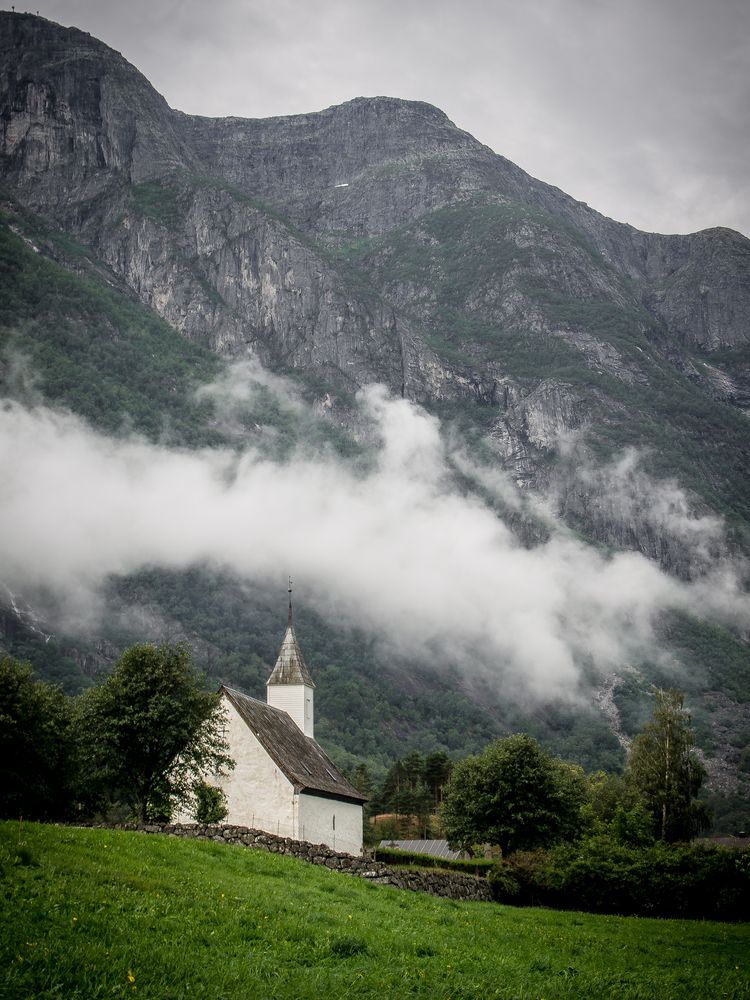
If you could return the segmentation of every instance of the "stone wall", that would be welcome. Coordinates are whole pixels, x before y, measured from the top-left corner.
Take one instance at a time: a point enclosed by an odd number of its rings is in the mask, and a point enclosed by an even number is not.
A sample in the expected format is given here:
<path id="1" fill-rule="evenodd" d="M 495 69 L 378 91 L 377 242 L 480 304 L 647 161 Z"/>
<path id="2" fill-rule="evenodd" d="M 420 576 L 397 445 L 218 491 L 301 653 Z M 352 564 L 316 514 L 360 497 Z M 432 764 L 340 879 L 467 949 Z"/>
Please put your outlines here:
<path id="1" fill-rule="evenodd" d="M 492 892 L 488 881 L 472 875 L 442 870 L 414 871 L 390 867 L 384 863 L 333 851 L 328 847 L 277 836 L 243 826 L 184 824 L 107 824 L 107 828 L 112 828 L 170 835 L 237 845 L 286 855 L 313 864 L 324 866 L 332 870 L 366 879 L 372 882 L 453 899 L 481 901 L 492 901 Z"/>

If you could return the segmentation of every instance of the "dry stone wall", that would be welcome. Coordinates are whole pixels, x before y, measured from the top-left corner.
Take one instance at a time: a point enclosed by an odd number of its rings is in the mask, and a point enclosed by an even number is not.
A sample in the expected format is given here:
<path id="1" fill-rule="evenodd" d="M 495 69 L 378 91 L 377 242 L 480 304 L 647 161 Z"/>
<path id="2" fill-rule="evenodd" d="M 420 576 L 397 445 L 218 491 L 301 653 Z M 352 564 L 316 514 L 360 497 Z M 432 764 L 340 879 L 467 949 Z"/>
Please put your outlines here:
<path id="1" fill-rule="evenodd" d="M 412 871 L 389 867 L 384 863 L 333 851 L 326 846 L 285 838 L 243 826 L 186 824 L 116 824 L 114 828 L 212 841 L 263 850 L 297 858 L 308 863 L 327 867 L 332 870 L 366 879 L 371 882 L 452 899 L 479 901 L 492 901 L 491 887 L 486 880 L 467 874 L 445 871 Z"/>

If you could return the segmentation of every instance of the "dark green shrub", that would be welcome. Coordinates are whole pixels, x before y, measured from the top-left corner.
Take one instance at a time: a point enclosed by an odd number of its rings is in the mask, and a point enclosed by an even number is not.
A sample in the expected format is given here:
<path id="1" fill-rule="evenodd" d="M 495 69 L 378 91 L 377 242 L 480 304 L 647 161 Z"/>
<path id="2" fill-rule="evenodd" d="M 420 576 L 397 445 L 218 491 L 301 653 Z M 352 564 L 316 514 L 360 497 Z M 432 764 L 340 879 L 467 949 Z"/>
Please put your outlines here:
<path id="1" fill-rule="evenodd" d="M 228 814 L 225 794 L 221 788 L 202 782 L 195 787 L 196 804 L 195 813 L 196 822 L 203 824 L 213 824 L 220 823 Z"/>
<path id="2" fill-rule="evenodd" d="M 595 837 L 576 845 L 566 845 L 551 852 L 544 870 L 544 887 L 551 901 L 564 908 L 573 908 L 602 913 L 639 913 L 639 898 L 642 906 L 648 899 L 648 875 L 638 865 L 640 851 L 603 836 Z"/>
<path id="3" fill-rule="evenodd" d="M 494 899 L 499 902 L 506 903 L 519 903 L 521 894 L 521 886 L 518 880 L 511 872 L 505 863 L 500 863 L 489 875 L 489 879 L 492 889 Z"/>
<path id="4" fill-rule="evenodd" d="M 151 795 L 149 795 L 146 805 L 146 820 L 151 823 L 167 823 L 171 821 L 172 817 L 172 803 L 168 786 L 160 785 L 155 788 Z M 138 816 L 135 812 L 133 817 L 137 822 Z"/>
<path id="5" fill-rule="evenodd" d="M 546 905 L 548 894 L 544 877 L 544 873 L 549 857 L 549 852 L 544 850 L 516 852 L 498 863 L 490 878 L 496 900 L 523 906 Z"/>

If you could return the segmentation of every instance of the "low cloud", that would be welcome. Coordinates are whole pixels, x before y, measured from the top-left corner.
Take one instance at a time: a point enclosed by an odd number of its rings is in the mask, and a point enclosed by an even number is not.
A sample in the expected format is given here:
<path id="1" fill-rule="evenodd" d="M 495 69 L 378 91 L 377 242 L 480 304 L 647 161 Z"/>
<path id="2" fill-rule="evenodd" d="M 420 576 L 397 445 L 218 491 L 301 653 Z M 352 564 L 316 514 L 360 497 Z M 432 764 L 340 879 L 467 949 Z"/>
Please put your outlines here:
<path id="1" fill-rule="evenodd" d="M 200 400 L 210 400 L 213 404 L 217 415 L 226 420 L 235 419 L 247 410 L 264 390 L 290 410 L 298 414 L 304 410 L 304 406 L 294 393 L 288 381 L 264 368 L 254 356 L 237 361 L 226 367 L 217 379 L 212 383 L 201 386 L 194 395 Z"/>
<path id="2" fill-rule="evenodd" d="M 750 611 L 731 564 L 720 562 L 694 583 L 678 582 L 641 555 L 629 552 L 606 555 L 579 540 L 547 514 L 549 537 L 533 547 L 524 546 L 493 510 L 486 494 L 494 488 L 511 507 L 513 486 L 503 477 L 484 476 L 482 497 L 456 482 L 453 459 L 438 421 L 414 404 L 390 398 L 382 387 L 372 385 L 360 394 L 359 405 L 377 443 L 376 458 L 363 470 L 325 450 L 276 462 L 254 448 L 193 451 L 162 447 L 135 436 L 113 438 L 102 435 L 71 414 L 5 400 L 0 405 L 0 461 L 5 472 L 0 490 L 0 560 L 5 584 L 15 592 L 47 586 L 59 597 L 69 621 L 97 613 L 96 595 L 110 574 L 127 574 L 147 565 L 178 569 L 201 563 L 227 568 L 252 581 L 277 583 L 287 571 L 293 573 L 302 600 L 329 618 L 359 624 L 406 658 L 459 667 L 485 677 L 510 677 L 532 695 L 576 697 L 584 669 L 609 670 L 635 660 L 654 647 L 653 623 L 660 612 L 671 607 L 748 624 Z M 214 389 L 223 401 L 243 398 L 241 369 Z M 283 380 L 258 374 L 256 381 L 285 396 L 294 397 Z M 692 517 L 687 509 L 678 513 L 689 533 Z"/>
<path id="3" fill-rule="evenodd" d="M 694 556 L 709 564 L 715 559 L 724 545 L 724 522 L 719 516 L 709 513 L 697 514 L 686 493 L 673 478 L 655 482 L 643 467 L 644 453 L 632 447 L 625 449 L 610 463 L 597 467 L 579 461 L 575 449 L 567 455 L 575 460 L 576 478 L 598 497 L 605 498 L 610 512 L 628 520 L 641 520 L 657 532 L 678 540 L 690 548 Z"/>

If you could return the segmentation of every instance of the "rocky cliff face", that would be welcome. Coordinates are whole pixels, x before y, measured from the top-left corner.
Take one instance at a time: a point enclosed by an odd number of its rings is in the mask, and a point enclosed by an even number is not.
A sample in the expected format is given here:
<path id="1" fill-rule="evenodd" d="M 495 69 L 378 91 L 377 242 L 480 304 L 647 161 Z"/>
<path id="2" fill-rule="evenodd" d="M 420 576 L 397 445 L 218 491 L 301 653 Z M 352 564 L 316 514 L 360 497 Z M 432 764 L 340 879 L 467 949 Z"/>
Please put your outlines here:
<path id="1" fill-rule="evenodd" d="M 8 175 L 26 203 L 67 219 L 68 212 L 93 201 L 116 182 L 135 183 L 190 164 L 190 154 L 173 127 L 174 113 L 136 69 L 105 44 L 76 29 L 66 29 L 38 17 L 0 12 L 3 172 Z"/>
<path id="2" fill-rule="evenodd" d="M 358 99 L 319 113 L 262 120 L 199 118 L 171 110 L 135 68 L 97 39 L 34 16 L 0 12 L 0 173 L 9 204 L 32 210 L 81 241 L 146 304 L 187 337 L 229 357 L 253 349 L 270 368 L 313 372 L 343 414 L 349 394 L 370 381 L 384 382 L 394 392 L 433 406 L 456 405 L 486 429 L 486 440 L 521 484 L 557 488 L 563 512 L 598 538 L 639 548 L 682 573 L 689 572 L 668 543 L 654 542 L 636 510 L 592 517 L 589 493 L 554 473 L 560 438 L 582 432 L 600 453 L 630 443 L 659 450 L 661 474 L 682 474 L 672 450 L 704 465 L 687 485 L 700 494 L 702 481 L 730 516 L 744 520 L 749 453 L 744 410 L 750 398 L 750 243 L 738 234 L 718 229 L 683 237 L 647 234 L 611 221 L 527 174 L 465 133 L 430 105 L 387 98 Z"/>

